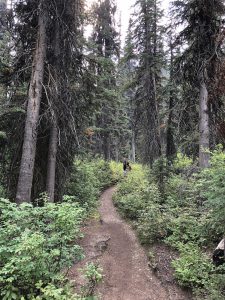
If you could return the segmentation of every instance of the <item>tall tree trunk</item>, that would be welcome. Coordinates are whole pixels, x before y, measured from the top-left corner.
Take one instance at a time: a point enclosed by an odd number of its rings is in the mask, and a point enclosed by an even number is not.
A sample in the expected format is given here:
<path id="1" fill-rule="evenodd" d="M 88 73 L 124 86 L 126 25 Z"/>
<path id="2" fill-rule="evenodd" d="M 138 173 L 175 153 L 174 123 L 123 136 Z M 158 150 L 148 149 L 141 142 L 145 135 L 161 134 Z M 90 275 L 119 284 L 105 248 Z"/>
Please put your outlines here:
<path id="1" fill-rule="evenodd" d="M 107 148 L 107 160 L 110 161 L 111 159 L 111 146 L 112 148 L 111 143 L 111 136 L 108 137 Z"/>
<path id="2" fill-rule="evenodd" d="M 202 79 L 200 85 L 199 109 L 199 115 L 200 119 L 199 126 L 199 165 L 201 168 L 205 168 L 209 167 L 209 154 L 207 151 L 209 148 L 209 122 L 208 101 L 208 93 L 205 81 L 202 75 Z"/>
<path id="3" fill-rule="evenodd" d="M 57 123 L 57 119 L 53 110 L 52 115 L 52 122 L 50 132 L 49 144 L 48 159 L 47 171 L 46 188 L 47 193 L 49 197 L 49 202 L 54 202 L 55 188 L 55 184 L 57 156 L 58 136 Z M 60 75 L 60 29 L 59 20 L 56 20 L 55 30 L 54 35 L 54 45 L 53 68 L 53 75 L 54 79 L 52 82 L 52 97 L 53 107 L 57 105 L 53 103 L 56 103 L 59 98 L 59 86 L 60 86 L 59 82 L 61 78 Z M 60 6 L 60 2 L 62 1 L 58 1 L 58 5 Z"/>
<path id="4" fill-rule="evenodd" d="M 131 146 L 132 162 L 135 163 L 136 159 L 136 146 L 135 133 L 133 129 L 132 131 L 132 135 Z"/>
<path id="5" fill-rule="evenodd" d="M 146 74 L 144 80 L 144 86 L 146 93 L 146 119 L 147 123 L 145 137 L 146 141 L 145 158 L 145 162 L 152 165 L 155 160 L 161 156 L 161 144 L 159 124 L 159 117 L 157 99 L 157 91 L 155 71 L 154 68 L 156 63 L 157 53 L 157 23 L 156 0 L 154 3 L 154 23 L 152 26 L 154 27 L 153 32 L 153 45 L 150 40 L 152 32 L 150 30 L 150 22 L 146 3 L 143 4 L 143 10 L 145 17 L 145 22 L 144 26 L 145 34 L 145 47 L 147 55 L 145 64 Z"/>
<path id="6" fill-rule="evenodd" d="M 116 162 L 119 162 L 119 139 L 120 138 L 116 137 L 115 144 L 115 158 Z"/>
<path id="7" fill-rule="evenodd" d="M 109 134 L 110 133 L 106 133 L 104 134 L 103 143 L 104 155 L 104 159 L 108 161 L 111 160 L 111 140 Z"/>
<path id="8" fill-rule="evenodd" d="M 173 106 L 174 108 L 173 100 L 172 96 L 170 96 L 169 105 L 169 109 L 168 126 L 166 136 L 166 156 L 168 160 L 172 159 L 173 157 L 176 153 L 176 149 L 174 141 L 174 136 L 172 120 L 173 114 Z"/>
<path id="9" fill-rule="evenodd" d="M 33 177 L 33 172 L 36 152 L 37 132 L 37 128 L 39 116 L 39 112 L 42 93 L 42 88 L 44 72 L 44 64 L 46 53 L 46 23 L 47 21 L 46 8 L 44 8 L 42 3 L 40 10 L 39 18 L 38 23 L 38 30 L 36 47 L 33 60 L 32 72 L 28 96 L 28 102 L 26 118 L 25 127 L 23 147 L 17 190 L 16 199 L 17 203 L 19 204 L 23 202 L 29 202 L 31 198 L 31 194 Z"/>
<path id="10" fill-rule="evenodd" d="M 49 148 L 48 161 L 47 172 L 47 176 L 46 187 L 47 193 L 49 197 L 50 202 L 54 202 L 55 183 L 56 165 L 57 146 L 58 144 L 58 133 L 57 126 L 54 124 L 51 129 L 50 135 Z"/>
<path id="11" fill-rule="evenodd" d="M 170 36 L 170 83 L 171 85 L 169 95 L 169 113 L 167 126 L 166 139 L 166 156 L 169 162 L 169 160 L 171 160 L 176 153 L 176 148 L 174 140 L 174 127 L 173 120 L 174 100 L 174 93 L 173 89 L 174 81 L 174 76 L 173 67 L 174 61 L 173 48 L 172 33 Z"/>

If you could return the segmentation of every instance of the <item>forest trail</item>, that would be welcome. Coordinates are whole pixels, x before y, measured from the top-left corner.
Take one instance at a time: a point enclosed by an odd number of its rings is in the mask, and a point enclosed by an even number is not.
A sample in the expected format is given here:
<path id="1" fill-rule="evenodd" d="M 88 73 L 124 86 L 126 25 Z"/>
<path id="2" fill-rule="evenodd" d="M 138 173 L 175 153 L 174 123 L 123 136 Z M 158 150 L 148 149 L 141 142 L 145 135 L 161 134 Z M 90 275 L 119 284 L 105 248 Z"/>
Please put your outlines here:
<path id="1" fill-rule="evenodd" d="M 97 288 L 96 293 L 101 300 L 184 300 L 191 299 L 180 289 L 170 285 L 162 284 L 160 280 L 148 266 L 148 259 L 144 249 L 140 244 L 131 226 L 120 217 L 113 204 L 112 198 L 115 188 L 109 188 L 101 195 L 101 204 L 99 210 L 101 220 L 91 220 L 83 230 L 85 236 L 80 245 L 85 249 L 85 260 L 71 268 L 69 276 L 76 284 L 78 290 L 85 282 L 83 277 L 78 273 L 78 269 L 83 268 L 87 262 L 93 262 L 99 265 L 103 270 L 104 280 Z"/>

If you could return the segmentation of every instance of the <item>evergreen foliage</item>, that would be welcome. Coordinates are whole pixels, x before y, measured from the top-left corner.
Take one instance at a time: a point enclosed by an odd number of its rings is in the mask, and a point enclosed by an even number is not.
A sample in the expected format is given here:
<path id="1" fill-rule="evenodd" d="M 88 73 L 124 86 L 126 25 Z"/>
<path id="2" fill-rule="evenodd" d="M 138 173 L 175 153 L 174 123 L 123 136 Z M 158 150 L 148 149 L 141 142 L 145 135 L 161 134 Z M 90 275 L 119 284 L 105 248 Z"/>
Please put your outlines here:
<path id="1" fill-rule="evenodd" d="M 117 12 L 116 1 L 110 0 L 96 1 L 87 12 L 84 0 L 14 0 L 8 7 L 5 0 L 0 3 L 0 176 L 0 297 L 4 300 L 88 299 L 93 296 L 93 286 L 102 280 L 101 270 L 93 264 L 87 266 L 85 275 L 90 284 L 84 297 L 76 296 L 64 275 L 68 267 L 83 257 L 82 249 L 78 245 L 81 223 L 96 209 L 100 192 L 114 184 L 118 184 L 118 190 L 114 198 L 115 205 L 124 217 L 130 220 L 137 232 L 141 242 L 147 246 L 156 242 L 163 242 L 179 253 L 179 257 L 172 263 L 179 285 L 192 288 L 197 299 L 225 299 L 225 268 L 213 266 L 209 253 L 224 236 L 225 228 L 225 166 L 225 130 L 224 97 L 225 93 L 224 26 L 225 6 L 222 0 L 196 0 L 170 1 L 170 22 L 166 28 L 160 0 L 137 0 L 132 8 L 125 44 L 123 50 L 116 16 Z M 123 159 L 132 161 L 132 171 L 124 175 L 122 167 L 118 162 Z M 87 25 L 93 29 L 87 38 L 84 33 Z M 133 162 L 142 162 L 144 167 Z"/>

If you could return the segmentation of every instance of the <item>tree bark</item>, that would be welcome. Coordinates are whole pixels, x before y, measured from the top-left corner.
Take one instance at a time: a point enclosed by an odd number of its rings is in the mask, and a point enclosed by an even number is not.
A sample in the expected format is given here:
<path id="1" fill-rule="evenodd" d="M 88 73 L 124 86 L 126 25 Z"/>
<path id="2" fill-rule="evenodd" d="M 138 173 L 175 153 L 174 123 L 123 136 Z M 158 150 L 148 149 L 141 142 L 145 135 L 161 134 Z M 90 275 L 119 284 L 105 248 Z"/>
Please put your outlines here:
<path id="1" fill-rule="evenodd" d="M 208 93 L 205 81 L 203 78 L 201 81 L 200 87 L 199 108 L 199 115 L 200 119 L 199 126 L 199 165 L 201 168 L 205 168 L 209 167 L 209 153 L 206 151 L 209 150 L 209 124 L 208 103 Z"/>
<path id="2" fill-rule="evenodd" d="M 36 152 L 37 132 L 37 128 L 39 117 L 40 104 L 41 100 L 42 92 L 42 87 L 44 72 L 44 64 L 46 53 L 46 11 L 42 3 L 40 10 L 38 25 L 37 41 L 33 61 L 31 78 L 28 96 L 28 102 L 25 125 L 24 138 L 20 168 L 17 190 L 16 198 L 16 202 L 19 204 L 23 202 L 30 202 L 32 186 L 34 165 Z"/>
<path id="3" fill-rule="evenodd" d="M 55 183 L 56 165 L 57 146 L 58 144 L 58 131 L 56 125 L 54 124 L 51 129 L 50 136 L 49 147 L 48 162 L 47 171 L 47 175 L 46 188 L 49 199 L 50 202 L 54 202 Z"/>
<path id="4" fill-rule="evenodd" d="M 60 75 L 60 27 L 58 19 L 56 22 L 54 36 L 54 45 L 53 68 L 53 75 L 54 80 L 52 82 L 52 91 L 53 91 L 51 96 L 53 105 L 52 118 L 51 124 L 49 141 L 48 160 L 47 170 L 46 189 L 50 202 L 54 202 L 55 188 L 56 169 L 57 157 L 58 138 L 57 121 L 57 117 L 55 116 L 54 109 L 60 96 L 59 85 L 60 87 L 60 79 L 62 79 Z M 60 5 L 60 0 L 59 3 Z"/>
<path id="5" fill-rule="evenodd" d="M 155 71 L 157 46 L 157 38 L 156 34 L 157 30 L 157 22 L 156 1 L 154 1 L 154 13 L 153 20 L 150 20 L 149 15 L 149 10 L 148 3 L 144 2 L 142 8 L 144 16 L 144 24 L 145 46 L 144 65 L 143 88 L 146 93 L 145 98 L 145 110 L 144 114 L 145 120 L 144 136 L 145 140 L 144 158 L 144 162 L 151 166 L 155 160 L 161 156 L 161 145 L 159 123 L 159 119 L 157 99 L 157 87 Z"/>
<path id="6" fill-rule="evenodd" d="M 171 67 L 170 74 L 170 82 L 171 86 L 169 96 L 169 111 L 167 127 L 166 138 L 166 156 L 169 162 L 175 155 L 176 153 L 176 148 L 174 140 L 174 126 L 173 121 L 174 101 L 174 86 L 173 88 L 174 82 L 174 76 L 173 67 L 174 61 L 173 48 L 172 43 L 173 45 L 172 38 L 172 33 L 170 36 L 170 69 Z"/>
<path id="7" fill-rule="evenodd" d="M 0 5 L 0 40 L 3 39 L 6 29 L 6 15 L 7 5 L 7 1 L 5 0 L 1 0 Z"/>
<path id="8" fill-rule="evenodd" d="M 119 138 L 117 137 L 115 141 L 115 158 L 116 162 L 119 162 Z"/>
<path id="9" fill-rule="evenodd" d="M 132 135 L 131 148 L 132 158 L 132 162 L 135 163 L 136 159 L 136 148 L 135 133 L 133 129 L 132 131 Z"/>

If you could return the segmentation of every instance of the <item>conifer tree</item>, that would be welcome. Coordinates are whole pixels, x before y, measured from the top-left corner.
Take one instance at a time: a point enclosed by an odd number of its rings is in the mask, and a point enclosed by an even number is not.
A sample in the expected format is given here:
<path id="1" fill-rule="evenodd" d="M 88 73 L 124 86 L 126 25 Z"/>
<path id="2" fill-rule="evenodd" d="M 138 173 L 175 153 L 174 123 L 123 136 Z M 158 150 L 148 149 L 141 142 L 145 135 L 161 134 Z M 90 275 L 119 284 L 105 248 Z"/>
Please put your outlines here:
<path id="1" fill-rule="evenodd" d="M 159 8 L 159 2 L 156 0 L 146 0 L 144 1 L 140 0 L 135 3 L 136 13 L 135 11 L 136 16 L 133 23 L 133 43 L 135 46 L 135 51 L 138 55 L 139 59 L 138 66 L 136 72 L 136 81 L 137 85 L 136 96 L 136 105 L 139 112 L 139 117 L 142 121 L 141 127 L 143 136 L 141 144 L 142 144 L 144 162 L 152 165 L 155 159 L 159 158 L 162 152 L 161 147 L 160 131 L 159 108 L 160 89 L 163 64 L 163 49 L 162 38 L 163 28 L 159 24 L 163 14 Z"/>
<path id="2" fill-rule="evenodd" d="M 34 166 L 36 153 L 37 131 L 42 92 L 43 84 L 44 73 L 44 69 L 47 45 L 46 39 L 47 23 L 48 22 L 47 9 L 45 1 L 44 0 L 39 2 L 38 9 L 39 10 L 38 17 L 38 28 L 36 40 L 36 46 L 35 53 L 33 58 L 32 71 L 29 89 L 28 98 L 27 112 L 25 126 L 23 145 L 22 155 L 17 189 L 16 199 L 18 204 L 25 201 L 29 202 L 31 198 L 31 194 L 33 178 Z"/>
<path id="3" fill-rule="evenodd" d="M 0 126 L 5 128 L 10 141 L 4 154 L 4 168 L 5 176 L 9 178 L 8 187 L 10 194 L 14 197 L 17 178 L 17 171 L 20 165 L 21 149 L 21 144 L 25 120 L 24 111 L 27 106 L 27 93 L 26 88 L 30 80 L 31 61 L 36 62 L 34 48 L 36 44 L 40 48 L 41 44 L 34 40 L 40 37 L 37 33 L 38 21 L 42 15 L 42 4 L 46 5 L 44 12 L 46 19 L 45 28 L 46 36 L 45 49 L 39 49 L 38 55 L 43 55 L 43 64 L 38 63 L 38 71 L 42 70 L 42 77 L 36 82 L 41 88 L 38 95 L 40 102 L 36 118 L 31 118 L 35 124 L 33 130 L 27 125 L 28 129 L 32 131 L 29 141 L 32 151 L 32 160 L 28 162 L 29 172 L 24 168 L 24 174 L 29 175 L 29 184 L 25 184 L 24 176 L 19 175 L 18 203 L 32 200 L 47 189 L 51 201 L 53 201 L 56 186 L 56 198 L 62 195 L 65 182 L 70 172 L 74 155 L 77 150 L 79 130 L 83 125 L 88 112 L 86 108 L 89 104 L 83 91 L 85 83 L 83 76 L 81 50 L 83 46 L 82 35 L 82 15 L 83 5 L 82 1 L 67 1 L 66 7 L 64 1 L 60 0 L 47 2 L 30 0 L 25 2 L 19 1 L 12 6 L 12 39 L 11 44 L 15 54 L 12 58 L 13 62 L 9 68 L 10 72 L 8 76 L 10 84 L 7 88 L 8 99 L 3 102 L 3 115 L 0 121 Z M 29 155 L 24 155 L 25 160 L 29 160 Z M 35 86 L 30 84 L 30 90 Z M 13 126 L 8 126 L 10 121 Z M 24 147 L 26 143 L 24 138 Z"/>
<path id="4" fill-rule="evenodd" d="M 128 126 L 130 130 L 129 135 L 131 159 L 135 163 L 136 157 L 137 140 L 138 132 L 138 120 L 137 115 L 138 113 L 135 98 L 137 88 L 136 75 L 136 68 L 138 64 L 138 58 L 134 51 L 135 51 L 135 47 L 133 43 L 132 32 L 131 27 L 132 29 L 132 19 L 130 19 L 124 48 L 124 54 L 120 64 L 121 64 L 121 75 L 122 93 L 125 100 L 125 106 L 124 106 L 128 119 Z"/>
<path id="5" fill-rule="evenodd" d="M 117 131 L 116 117 L 118 111 L 117 102 L 118 94 L 116 88 L 116 62 L 119 56 L 119 51 L 118 34 L 115 27 L 115 17 L 116 7 L 114 1 L 110 0 L 104 0 L 94 5 L 92 10 L 93 20 L 93 31 L 91 41 L 94 48 L 94 58 L 95 62 L 92 67 L 97 76 L 96 81 L 96 98 L 99 104 L 99 111 L 96 115 L 95 126 L 97 130 L 97 137 L 95 141 L 96 147 L 95 152 L 103 155 L 106 160 L 111 159 L 113 152 L 113 145 L 114 135 Z"/>
<path id="6" fill-rule="evenodd" d="M 210 146 L 209 103 L 209 99 L 210 85 L 215 74 L 212 67 L 218 55 L 220 55 L 221 40 L 218 38 L 221 31 L 221 18 L 224 13 L 225 9 L 223 1 L 219 0 L 207 1 L 209 0 L 198 0 L 190 1 L 186 0 L 181 2 L 179 1 L 173 2 L 178 13 L 179 21 L 185 24 L 187 24 L 180 34 L 178 38 L 179 43 L 187 44 L 187 48 L 183 53 L 179 60 L 180 69 L 182 68 L 184 76 L 184 80 L 188 82 L 194 87 L 198 89 L 199 99 L 199 166 L 203 168 L 209 166 L 209 155 L 208 150 Z"/>

